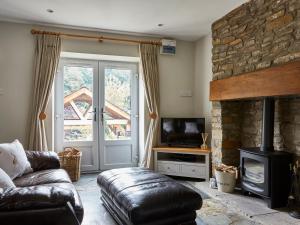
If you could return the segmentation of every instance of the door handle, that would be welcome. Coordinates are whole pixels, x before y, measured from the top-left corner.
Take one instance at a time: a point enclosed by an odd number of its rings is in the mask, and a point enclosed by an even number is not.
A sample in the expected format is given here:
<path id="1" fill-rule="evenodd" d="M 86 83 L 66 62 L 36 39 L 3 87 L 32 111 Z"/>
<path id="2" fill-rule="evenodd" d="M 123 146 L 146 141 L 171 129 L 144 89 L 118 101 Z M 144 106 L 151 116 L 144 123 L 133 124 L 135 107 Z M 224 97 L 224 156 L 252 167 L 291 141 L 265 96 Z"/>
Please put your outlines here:
<path id="1" fill-rule="evenodd" d="M 104 119 L 104 115 L 105 111 L 104 113 L 104 108 L 101 108 L 101 122 L 103 126 Z"/>
<path id="2" fill-rule="evenodd" d="M 97 119 L 97 108 L 95 107 L 93 111 L 92 111 L 88 113 L 93 113 L 93 119 L 96 123 Z"/>
<path id="3" fill-rule="evenodd" d="M 94 111 L 94 120 L 96 123 L 97 119 L 97 108 L 95 106 Z"/>

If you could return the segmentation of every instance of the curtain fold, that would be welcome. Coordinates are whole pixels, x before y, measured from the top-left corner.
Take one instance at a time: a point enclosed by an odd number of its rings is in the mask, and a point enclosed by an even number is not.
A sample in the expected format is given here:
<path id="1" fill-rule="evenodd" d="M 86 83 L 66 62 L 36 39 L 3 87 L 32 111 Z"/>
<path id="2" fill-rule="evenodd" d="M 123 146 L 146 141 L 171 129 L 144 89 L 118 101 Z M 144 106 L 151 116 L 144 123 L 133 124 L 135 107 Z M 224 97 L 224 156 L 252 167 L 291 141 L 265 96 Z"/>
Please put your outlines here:
<path id="1" fill-rule="evenodd" d="M 45 113 L 53 85 L 54 79 L 57 69 L 60 56 L 61 48 L 61 38 L 57 35 L 50 35 L 43 34 L 39 35 L 36 35 L 36 48 L 35 53 L 34 76 L 34 82 L 32 103 L 30 115 L 30 122 L 28 130 L 28 149 L 32 150 L 47 151 L 48 149 L 44 120 L 46 119 L 46 113 Z"/>
<path id="2" fill-rule="evenodd" d="M 145 90 L 145 95 L 151 121 L 150 122 L 145 144 L 145 151 L 141 166 L 148 168 L 152 168 L 153 166 L 152 152 L 152 148 L 158 144 L 159 122 L 160 115 L 159 104 L 159 81 L 158 60 L 158 56 L 159 46 L 150 44 L 140 44 L 139 48 L 140 50 L 140 55 L 143 73 L 142 74 Z"/>

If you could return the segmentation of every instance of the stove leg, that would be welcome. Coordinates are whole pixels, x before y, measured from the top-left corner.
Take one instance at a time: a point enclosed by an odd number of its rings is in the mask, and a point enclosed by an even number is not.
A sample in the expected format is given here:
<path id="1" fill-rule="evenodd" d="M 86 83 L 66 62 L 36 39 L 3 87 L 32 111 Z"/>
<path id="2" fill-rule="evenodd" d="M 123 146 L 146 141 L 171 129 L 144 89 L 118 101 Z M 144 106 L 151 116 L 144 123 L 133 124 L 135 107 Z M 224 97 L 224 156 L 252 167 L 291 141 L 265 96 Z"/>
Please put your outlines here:
<path id="1" fill-rule="evenodd" d="M 270 199 L 266 199 L 267 205 L 270 209 L 273 209 L 274 207 L 274 201 L 273 201 Z"/>
<path id="2" fill-rule="evenodd" d="M 281 200 L 275 199 L 269 198 L 271 199 L 266 199 L 268 207 L 271 209 L 285 207 L 287 206 L 287 202 Z"/>
<path id="3" fill-rule="evenodd" d="M 248 196 L 249 194 L 249 192 L 244 190 L 242 190 L 242 194 L 245 196 Z"/>

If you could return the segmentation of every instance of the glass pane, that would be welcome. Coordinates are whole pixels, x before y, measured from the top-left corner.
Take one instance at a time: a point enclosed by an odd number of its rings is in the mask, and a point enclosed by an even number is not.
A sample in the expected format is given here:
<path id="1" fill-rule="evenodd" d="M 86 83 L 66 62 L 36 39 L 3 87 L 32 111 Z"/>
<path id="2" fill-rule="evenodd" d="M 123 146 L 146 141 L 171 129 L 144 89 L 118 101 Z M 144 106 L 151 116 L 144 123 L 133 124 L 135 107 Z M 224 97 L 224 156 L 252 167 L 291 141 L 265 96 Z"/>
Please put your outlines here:
<path id="1" fill-rule="evenodd" d="M 244 160 L 245 178 L 254 183 L 260 184 L 264 183 L 265 176 L 264 175 L 264 165 L 263 163 L 249 158 L 245 158 Z"/>
<path id="2" fill-rule="evenodd" d="M 131 70 L 121 69 L 106 68 L 104 71 L 105 81 L 105 93 L 104 122 L 105 140 L 124 140 L 130 139 L 131 135 Z"/>
<path id="3" fill-rule="evenodd" d="M 93 68 L 80 66 L 64 66 L 64 141 L 91 141 L 93 138 L 93 127 L 92 123 L 93 115 Z"/>

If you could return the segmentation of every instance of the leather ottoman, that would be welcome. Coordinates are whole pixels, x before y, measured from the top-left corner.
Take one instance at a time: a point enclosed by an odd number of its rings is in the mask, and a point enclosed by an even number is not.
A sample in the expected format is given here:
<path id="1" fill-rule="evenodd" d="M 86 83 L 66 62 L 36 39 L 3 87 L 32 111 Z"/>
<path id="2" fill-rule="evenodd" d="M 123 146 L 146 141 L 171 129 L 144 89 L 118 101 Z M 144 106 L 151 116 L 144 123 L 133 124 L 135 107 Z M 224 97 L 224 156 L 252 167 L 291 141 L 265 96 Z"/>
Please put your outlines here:
<path id="1" fill-rule="evenodd" d="M 184 186 L 172 179 L 168 177 L 143 168 L 124 168 L 122 169 L 115 169 L 103 172 L 98 177 L 97 181 L 99 186 L 101 187 L 102 199 L 104 205 L 117 222 L 121 225 L 195 225 L 196 211 L 202 207 L 202 198 L 198 193 Z"/>

